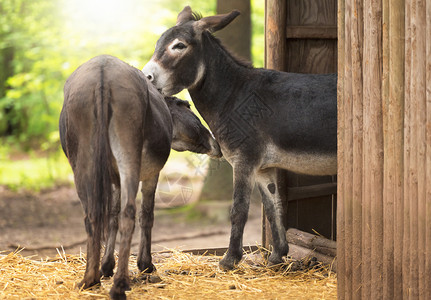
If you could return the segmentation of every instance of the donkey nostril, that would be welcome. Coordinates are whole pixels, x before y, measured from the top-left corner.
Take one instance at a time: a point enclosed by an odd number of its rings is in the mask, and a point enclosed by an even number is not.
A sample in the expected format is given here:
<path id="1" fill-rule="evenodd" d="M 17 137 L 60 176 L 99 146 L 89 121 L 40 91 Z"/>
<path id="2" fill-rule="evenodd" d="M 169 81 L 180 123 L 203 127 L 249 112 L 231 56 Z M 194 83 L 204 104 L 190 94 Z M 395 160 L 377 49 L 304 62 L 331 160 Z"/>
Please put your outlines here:
<path id="1" fill-rule="evenodd" d="M 150 80 L 152 82 L 154 78 L 151 74 L 148 74 L 147 76 L 148 80 Z"/>

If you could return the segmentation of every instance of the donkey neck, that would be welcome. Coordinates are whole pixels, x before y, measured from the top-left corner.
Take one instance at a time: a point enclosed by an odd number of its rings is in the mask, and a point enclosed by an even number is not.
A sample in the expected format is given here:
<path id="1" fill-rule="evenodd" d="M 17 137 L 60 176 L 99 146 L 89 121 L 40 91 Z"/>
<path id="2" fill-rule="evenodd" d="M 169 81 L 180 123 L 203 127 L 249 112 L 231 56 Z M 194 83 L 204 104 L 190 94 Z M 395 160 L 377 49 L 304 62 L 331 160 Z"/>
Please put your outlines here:
<path id="1" fill-rule="evenodd" d="M 253 68 L 239 61 L 235 58 L 222 46 L 218 40 L 209 33 L 205 32 L 202 36 L 202 41 L 203 61 L 205 68 L 205 74 L 201 82 L 195 87 L 189 90 L 192 99 L 198 111 L 209 125 L 212 130 L 215 125 L 227 114 L 234 109 L 236 102 L 240 100 L 239 96 L 243 94 Z"/>

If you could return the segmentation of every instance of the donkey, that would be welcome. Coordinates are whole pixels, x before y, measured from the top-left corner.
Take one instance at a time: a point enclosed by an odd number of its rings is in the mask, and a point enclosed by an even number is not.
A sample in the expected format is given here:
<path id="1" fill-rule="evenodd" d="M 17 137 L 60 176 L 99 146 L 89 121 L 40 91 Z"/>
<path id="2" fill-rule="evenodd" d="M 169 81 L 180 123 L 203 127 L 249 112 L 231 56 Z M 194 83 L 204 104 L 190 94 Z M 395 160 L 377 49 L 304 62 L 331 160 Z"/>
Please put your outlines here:
<path id="1" fill-rule="evenodd" d="M 337 173 L 337 79 L 335 74 L 316 75 L 287 73 L 263 69 L 256 69 L 236 58 L 211 33 L 223 29 L 240 14 L 237 10 L 230 13 L 202 18 L 195 14 L 188 5 L 179 13 L 176 25 L 164 32 L 157 42 L 152 59 L 143 67 L 143 72 L 159 91 L 166 95 L 172 95 L 184 89 L 188 90 L 197 109 L 209 126 L 220 146 L 224 157 L 232 165 L 234 181 L 233 205 L 231 211 L 231 233 L 228 251 L 220 263 L 221 269 L 233 269 L 242 257 L 242 247 L 243 231 L 248 215 L 250 194 L 255 183 L 258 185 L 265 211 L 271 226 L 273 241 L 273 250 L 268 260 L 269 265 L 279 264 L 289 250 L 282 219 L 282 207 L 276 179 L 276 168 L 283 168 L 294 172 L 313 175 L 332 175 Z"/>
<path id="2" fill-rule="evenodd" d="M 112 56 L 103 55 L 92 59 L 82 65 L 67 79 L 64 89 L 64 102 L 59 121 L 61 144 L 73 170 L 76 189 L 85 211 L 85 226 L 87 233 L 87 261 L 85 275 L 79 287 L 87 288 L 99 283 L 101 275 L 112 276 L 115 264 L 114 257 L 115 240 L 118 228 L 121 234 L 118 267 L 110 294 L 113 299 L 125 299 L 125 291 L 129 289 L 128 261 L 132 236 L 135 227 L 136 199 L 139 181 L 142 182 L 142 205 L 140 215 L 141 239 L 138 257 L 138 267 L 140 271 L 150 273 L 155 269 L 151 257 L 151 231 L 153 224 L 154 197 L 160 171 L 168 158 L 171 148 L 181 151 L 188 150 L 217 157 L 222 156 L 219 147 L 212 135 L 192 112 L 187 102 L 175 98 L 165 99 L 148 81 L 141 71 Z M 101 268 L 99 272 L 101 241 L 107 230 L 107 242 Z"/>

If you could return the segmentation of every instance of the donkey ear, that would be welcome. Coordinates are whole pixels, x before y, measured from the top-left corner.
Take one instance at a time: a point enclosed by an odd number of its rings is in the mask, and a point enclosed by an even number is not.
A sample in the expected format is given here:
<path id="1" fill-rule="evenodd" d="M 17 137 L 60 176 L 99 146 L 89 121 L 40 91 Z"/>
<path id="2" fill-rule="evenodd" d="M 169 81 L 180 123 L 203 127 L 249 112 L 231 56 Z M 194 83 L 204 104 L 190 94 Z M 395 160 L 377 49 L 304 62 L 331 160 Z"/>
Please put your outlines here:
<path id="1" fill-rule="evenodd" d="M 222 14 L 214 16 L 211 16 L 203 18 L 195 23 L 195 28 L 198 28 L 203 31 L 208 29 L 209 31 L 214 32 L 222 29 L 233 21 L 240 13 L 238 10 L 233 10 L 233 11 L 227 14 Z"/>
<path id="2" fill-rule="evenodd" d="M 192 11 L 190 6 L 185 6 L 183 10 L 178 14 L 177 21 L 176 25 L 180 25 L 189 21 L 193 20 L 193 18 Z"/>

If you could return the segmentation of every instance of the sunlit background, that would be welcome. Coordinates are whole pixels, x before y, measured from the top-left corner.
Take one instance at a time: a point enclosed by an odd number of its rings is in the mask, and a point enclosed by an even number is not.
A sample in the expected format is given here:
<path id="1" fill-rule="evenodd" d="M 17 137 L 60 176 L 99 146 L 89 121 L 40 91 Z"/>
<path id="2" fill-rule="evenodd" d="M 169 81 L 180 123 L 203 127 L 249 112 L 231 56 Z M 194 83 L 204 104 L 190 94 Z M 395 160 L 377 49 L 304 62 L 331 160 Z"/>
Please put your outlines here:
<path id="1" fill-rule="evenodd" d="M 26 188 L 39 189 L 53 185 L 61 181 L 71 182 L 71 170 L 59 146 L 58 119 L 63 100 L 62 88 L 66 79 L 78 66 L 96 55 L 105 54 L 114 55 L 134 66 L 141 69 L 150 58 L 153 52 L 156 40 L 168 28 L 174 25 L 178 13 L 185 5 L 189 5 L 204 16 L 216 14 L 216 0 L 210 0 L 32 0 L 0 0 L 0 81 L 7 83 L 0 88 L 0 185 L 5 185 L 12 189 Z M 262 67 L 264 59 L 264 1 L 252 0 L 252 52 L 253 62 L 256 67 Z M 180 97 L 186 100 L 189 96 L 187 92 L 181 92 Z"/>

